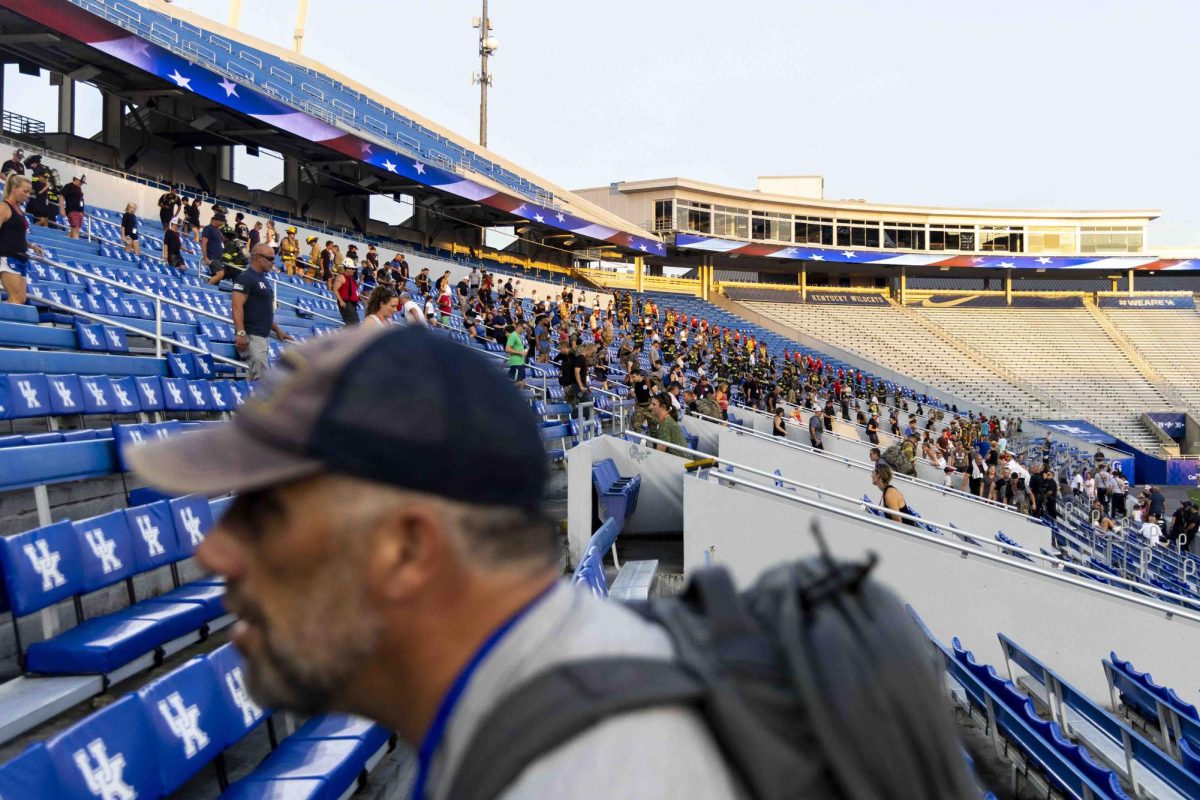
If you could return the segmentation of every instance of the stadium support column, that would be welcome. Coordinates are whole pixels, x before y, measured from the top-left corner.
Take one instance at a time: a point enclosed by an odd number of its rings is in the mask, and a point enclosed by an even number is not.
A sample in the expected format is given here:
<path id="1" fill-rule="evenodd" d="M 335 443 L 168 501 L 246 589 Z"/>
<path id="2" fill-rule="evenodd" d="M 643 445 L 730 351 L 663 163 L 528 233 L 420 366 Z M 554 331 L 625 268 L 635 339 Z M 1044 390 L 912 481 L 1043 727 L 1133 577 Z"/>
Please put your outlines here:
<path id="1" fill-rule="evenodd" d="M 635 278 L 635 288 L 637 292 L 641 293 L 643 289 L 644 262 L 642 256 L 638 256 L 634 258 Z"/>
<path id="2" fill-rule="evenodd" d="M 1004 283 L 1005 297 L 1006 305 L 1012 306 L 1012 273 L 1010 269 L 1006 269 L 1005 272 Z"/>
<path id="3" fill-rule="evenodd" d="M 218 165 L 219 163 L 218 175 L 219 179 L 230 182 L 234 181 L 234 151 L 232 146 L 228 145 L 222 145 L 217 147 L 218 153 Z"/>
<path id="4" fill-rule="evenodd" d="M 1134 294 L 1135 289 L 1134 272 L 1131 268 L 1127 273 L 1127 290 L 1130 295 Z"/>
<path id="5" fill-rule="evenodd" d="M 799 281 L 801 300 L 802 303 L 807 301 L 807 261 L 800 263 Z"/>
<path id="6" fill-rule="evenodd" d="M 121 144 L 121 133 L 123 125 L 123 105 L 120 96 L 112 93 L 104 92 L 102 103 L 102 143 L 120 152 Z"/>
<path id="7" fill-rule="evenodd" d="M 58 88 L 58 124 L 57 131 L 61 133 L 74 134 L 75 130 L 74 122 L 75 118 L 75 80 L 63 74 L 62 81 Z"/>
<path id="8" fill-rule="evenodd" d="M 902 306 L 906 304 L 906 270 L 904 266 L 901 266 L 899 270 L 899 279 L 898 288 L 899 302 Z"/>
<path id="9" fill-rule="evenodd" d="M 283 181 L 284 193 L 294 204 L 293 212 L 298 212 L 300 203 L 300 161 L 294 157 L 285 155 L 284 160 Z"/>

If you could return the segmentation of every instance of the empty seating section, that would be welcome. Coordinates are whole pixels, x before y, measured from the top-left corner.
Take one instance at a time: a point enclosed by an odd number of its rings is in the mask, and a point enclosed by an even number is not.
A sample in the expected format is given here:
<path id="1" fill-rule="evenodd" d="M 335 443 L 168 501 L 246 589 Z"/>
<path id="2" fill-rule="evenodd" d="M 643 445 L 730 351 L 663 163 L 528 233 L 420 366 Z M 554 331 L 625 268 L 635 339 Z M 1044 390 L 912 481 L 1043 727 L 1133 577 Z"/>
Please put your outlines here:
<path id="1" fill-rule="evenodd" d="M 889 306 L 872 306 L 810 305 L 753 301 L 745 303 L 747 307 L 800 332 L 920 381 L 936 386 L 958 397 L 977 403 L 994 412 L 1009 413 L 1025 412 L 1025 416 L 1058 415 L 1039 398 L 1014 385 L 991 365 L 973 358 L 948 342 L 914 326 L 901 311 Z"/>
<path id="2" fill-rule="evenodd" d="M 274 725 L 269 710 L 260 708 L 247 693 L 242 661 L 230 644 L 195 658 L 134 693 L 130 693 L 44 742 L 35 743 L 0 769 L 0 796 L 35 800 L 94 797 L 154 799 L 171 795 L 212 762 L 219 762 L 208 797 L 228 788 L 221 753 L 237 745 L 261 724 Z M 314 716 L 281 742 L 261 764 L 220 796 L 242 798 L 341 798 L 353 791 L 393 740 L 388 731 L 367 721 L 342 715 Z"/>
<path id="3" fill-rule="evenodd" d="M 1139 417 L 1144 411 L 1168 408 L 1172 404 L 1146 379 L 1087 309 L 970 309 L 918 307 L 916 312 L 1046 391 L 1074 411 L 1132 445 L 1152 450 L 1156 449 L 1156 439 L 1140 424 Z"/>
<path id="4" fill-rule="evenodd" d="M 190 557 L 212 523 L 209 501 L 195 496 L 166 500 L 75 522 L 58 522 L 0 540 L 0 562 L 5 588 L 6 609 L 11 613 L 19 650 L 25 638 L 21 663 L 27 672 L 45 674 L 110 674 L 146 656 L 153 662 L 209 634 L 210 624 L 224 615 L 221 604 L 223 586 L 210 578 L 179 586 L 177 572 L 173 572 L 174 589 L 137 602 L 132 578 Z M 66 601 L 73 601 L 75 626 L 40 641 L 27 642 L 33 626 L 21 626 L 21 618 Z M 88 618 L 86 596 L 118 583 L 126 584 L 131 603 L 126 609 Z"/>
<path id="5" fill-rule="evenodd" d="M 475 172 L 538 202 L 548 205 L 554 203 L 554 194 L 519 174 L 507 165 L 492 161 L 448 137 L 402 114 L 400 110 L 384 106 L 355 87 L 335 80 L 325 73 L 198 28 L 174 16 L 141 6 L 135 7 L 106 3 L 86 3 L 76 0 L 90 11 L 190 60 L 197 60 L 229 77 L 260 89 L 268 95 L 330 123 L 340 120 L 374 138 L 384 137 L 393 147 L 409 152 L 445 169 Z"/>
<path id="6" fill-rule="evenodd" d="M 1185 401 L 1194 416 L 1200 416 L 1200 352 L 1194 344 L 1200 340 L 1200 313 L 1193 309 L 1157 309 L 1151 310 L 1103 309 L 1104 314 L 1139 352 Z"/>

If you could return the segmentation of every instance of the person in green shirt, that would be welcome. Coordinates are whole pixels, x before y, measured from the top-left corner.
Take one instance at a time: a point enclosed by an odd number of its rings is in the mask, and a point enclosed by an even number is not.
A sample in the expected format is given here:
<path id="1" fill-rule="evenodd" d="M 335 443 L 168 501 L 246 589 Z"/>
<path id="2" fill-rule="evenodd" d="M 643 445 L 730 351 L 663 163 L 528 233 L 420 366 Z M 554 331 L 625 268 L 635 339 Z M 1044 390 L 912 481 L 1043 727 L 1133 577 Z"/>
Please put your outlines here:
<path id="1" fill-rule="evenodd" d="M 517 388 L 525 388 L 526 370 L 526 358 L 528 350 L 523 337 L 525 325 L 523 321 L 518 321 L 511 325 L 507 326 L 508 333 L 505 347 L 505 351 L 508 355 L 508 371 L 510 379 L 515 380 Z"/>
<path id="2" fill-rule="evenodd" d="M 677 418 L 670 395 L 664 391 L 650 399 L 650 413 L 658 422 L 656 437 L 664 443 L 655 444 L 657 449 L 680 457 L 687 457 L 686 453 L 675 448 L 669 447 L 666 443 L 687 448 L 687 443 Z"/>

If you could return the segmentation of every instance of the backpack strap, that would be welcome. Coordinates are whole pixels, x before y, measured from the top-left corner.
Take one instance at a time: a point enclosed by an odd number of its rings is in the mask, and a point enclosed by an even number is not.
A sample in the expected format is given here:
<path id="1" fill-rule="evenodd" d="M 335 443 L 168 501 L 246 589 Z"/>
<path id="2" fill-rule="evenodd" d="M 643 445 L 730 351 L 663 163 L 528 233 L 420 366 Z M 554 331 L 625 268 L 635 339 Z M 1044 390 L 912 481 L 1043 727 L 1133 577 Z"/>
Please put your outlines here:
<path id="1" fill-rule="evenodd" d="M 705 694 L 701 682 L 684 671 L 675 661 L 636 657 L 607 657 L 566 663 L 541 672 L 505 696 L 487 715 L 474 733 L 462 757 L 447 796 L 458 800 L 491 800 L 501 794 L 529 766 L 538 759 L 603 720 L 625 712 L 652 707 L 695 703 Z"/>

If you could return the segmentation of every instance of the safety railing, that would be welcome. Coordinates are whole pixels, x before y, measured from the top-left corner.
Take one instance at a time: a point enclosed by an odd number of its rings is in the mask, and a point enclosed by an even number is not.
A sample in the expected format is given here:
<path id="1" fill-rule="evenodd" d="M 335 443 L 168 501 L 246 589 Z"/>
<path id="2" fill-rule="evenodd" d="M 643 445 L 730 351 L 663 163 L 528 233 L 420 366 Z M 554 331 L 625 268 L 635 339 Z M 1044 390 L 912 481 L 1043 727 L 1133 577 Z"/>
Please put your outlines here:
<path id="1" fill-rule="evenodd" d="M 849 519 L 887 528 L 898 533 L 952 549 L 963 556 L 978 556 L 1020 569 L 1027 569 L 1151 608 L 1200 622 L 1200 601 L 1075 563 L 1038 551 L 1033 551 L 925 518 L 915 517 L 884 506 L 834 492 L 809 484 L 638 433 L 626 432 L 623 437 L 637 439 L 654 446 L 660 445 L 703 462 L 710 467 L 721 465 L 733 470 L 716 470 L 715 478 Z M 1119 593 L 1063 573 L 1063 569 L 1080 573 L 1148 595 L 1164 598 L 1164 602 L 1189 606 L 1185 610 L 1174 605 L 1166 606 L 1135 594 Z M 963 544 L 971 545 L 983 542 L 1012 556 L 995 554 L 983 548 L 964 550 Z M 737 478 L 738 471 L 772 481 L 771 486 Z M 784 484 L 816 494 L 816 500 L 797 493 L 774 488 Z M 1023 563 L 1023 558 L 1052 567 L 1050 572 Z M 834 506 L 824 502 L 824 497 L 846 502 L 847 507 Z M 936 533 L 928 533 L 930 527 L 962 542 L 957 544 Z M 911 525 L 894 522 L 890 516 L 915 523 Z M 888 517 L 857 513 L 861 511 L 873 511 Z"/>
<path id="2" fill-rule="evenodd" d="M 164 340 L 173 347 L 178 346 L 198 352 L 204 351 L 170 340 L 164 339 L 162 328 L 164 321 L 161 307 L 165 304 L 181 308 L 193 314 L 210 318 L 230 325 L 231 319 L 171 298 L 94 273 L 72 267 L 44 256 L 33 255 L 31 257 L 54 268 L 106 285 L 119 289 L 127 293 L 153 300 L 155 305 L 155 329 L 152 337 L 155 341 L 155 357 L 162 357 Z M 66 310 L 71 313 L 133 331 L 142 336 L 149 336 L 148 332 L 136 327 L 116 322 L 111 316 L 95 315 L 75 308 L 66 304 L 58 303 L 38 295 L 38 299 Z M 242 362 L 231 360 L 214 354 L 212 358 L 242 367 L 247 366 Z"/>

